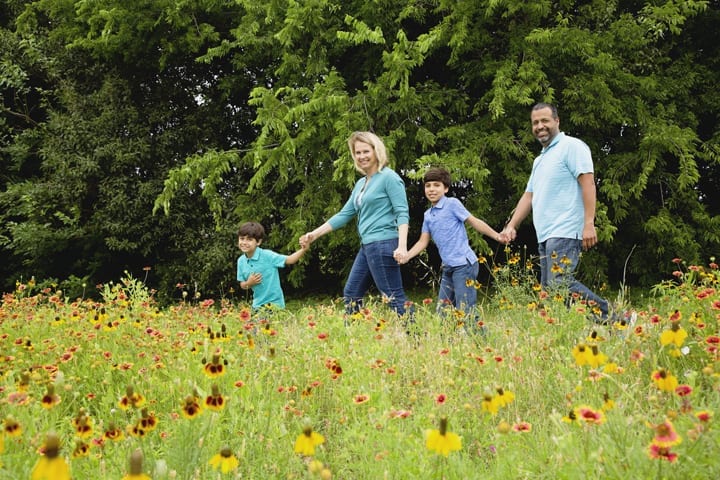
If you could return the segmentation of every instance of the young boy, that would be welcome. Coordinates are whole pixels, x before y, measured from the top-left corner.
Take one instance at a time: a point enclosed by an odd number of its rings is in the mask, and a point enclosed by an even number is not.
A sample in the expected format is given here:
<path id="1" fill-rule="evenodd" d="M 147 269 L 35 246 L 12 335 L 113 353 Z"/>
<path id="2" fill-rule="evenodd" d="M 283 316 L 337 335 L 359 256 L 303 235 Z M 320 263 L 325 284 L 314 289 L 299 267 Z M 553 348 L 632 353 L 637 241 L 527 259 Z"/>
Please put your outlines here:
<path id="1" fill-rule="evenodd" d="M 280 268 L 297 263 L 306 251 L 307 247 L 301 249 L 288 256 L 280 254 L 268 249 L 259 248 L 265 236 L 265 231 L 262 225 L 256 222 L 246 222 L 240 226 L 238 234 L 238 245 L 243 254 L 237 260 L 237 279 L 240 283 L 240 288 L 253 290 L 253 310 L 273 306 L 281 308 L 285 307 L 284 295 L 280 285 L 279 272 Z"/>
<path id="2" fill-rule="evenodd" d="M 432 205 L 424 214 L 421 236 L 404 257 L 399 255 L 396 258 L 399 263 L 405 263 L 423 251 L 428 245 L 431 238 L 437 246 L 442 262 L 441 268 L 442 272 L 438 302 L 438 311 L 441 312 L 445 307 L 452 306 L 476 323 L 476 316 L 473 312 L 477 299 L 476 281 L 479 270 L 478 258 L 470 246 L 465 225 L 467 223 L 480 233 L 491 237 L 497 241 L 501 241 L 500 234 L 483 221 L 472 215 L 457 198 L 445 196 L 451 184 L 450 172 L 442 168 L 431 168 L 424 176 L 424 189 L 426 197 Z"/>

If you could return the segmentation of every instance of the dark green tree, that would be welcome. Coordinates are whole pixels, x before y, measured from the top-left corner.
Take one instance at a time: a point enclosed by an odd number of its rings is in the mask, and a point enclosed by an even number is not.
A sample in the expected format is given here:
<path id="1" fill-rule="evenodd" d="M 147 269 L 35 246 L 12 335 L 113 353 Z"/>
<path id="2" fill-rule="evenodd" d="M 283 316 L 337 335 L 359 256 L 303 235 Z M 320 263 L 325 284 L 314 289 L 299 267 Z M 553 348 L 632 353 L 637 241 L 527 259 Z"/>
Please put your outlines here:
<path id="1" fill-rule="evenodd" d="M 717 29 L 707 28 L 718 16 L 718 2 L 694 1 L 636 2 L 513 1 L 347 2 L 319 0 L 303 2 L 240 1 L 245 10 L 233 39 L 208 52 L 204 59 L 211 61 L 229 56 L 237 60 L 256 48 L 274 51 L 277 60 L 251 96 L 259 133 L 251 151 L 229 158 L 220 152 L 192 158 L 183 168 L 174 170 L 156 206 L 167 208 L 180 186 L 211 180 L 227 174 L 233 164 L 255 172 L 245 193 L 251 196 L 267 191 L 288 193 L 269 197 L 259 209 L 254 201 L 228 205 L 216 195 L 206 197 L 216 212 L 232 207 L 239 218 L 259 213 L 293 237 L 327 217 L 341 206 L 355 177 L 343 140 L 355 129 L 371 129 L 384 136 L 392 152 L 394 166 L 412 182 L 428 164 L 444 164 L 467 186 L 467 206 L 490 223 L 500 227 L 525 186 L 531 161 L 540 149 L 529 133 L 529 108 L 538 100 L 559 104 L 563 130 L 586 141 L 594 152 L 599 190 L 598 224 L 603 245 L 588 255 L 584 272 L 590 279 L 650 283 L 662 278 L 671 258 L 677 256 L 703 263 L 719 246 L 717 209 L 700 186 L 715 182 L 718 164 L 716 91 Z M 349 252 L 355 236 L 349 228 L 318 247 L 315 259 L 332 261 L 325 271 L 336 272 L 333 251 Z M 418 189 L 410 189 L 414 205 L 423 204 Z M 528 222 L 523 238 L 533 245 L 532 228 Z"/>
<path id="2" fill-rule="evenodd" d="M 410 0 L 405 2 L 318 0 L 145 0 L 81 2 L 70 0 L 6 1 L 1 29 L 0 93 L 3 99 L 0 135 L 3 140 L 0 245 L 7 259 L 1 270 L 7 286 L 21 275 L 117 278 L 119 271 L 153 265 L 154 282 L 166 293 L 179 281 L 216 294 L 233 284 L 234 232 L 240 220 L 258 220 L 271 230 L 267 245 L 282 252 L 295 250 L 298 236 L 339 210 L 356 178 L 345 142 L 352 130 L 373 130 L 387 140 L 393 167 L 406 178 L 413 216 L 411 236 L 418 234 L 425 202 L 418 180 L 429 164 L 448 166 L 457 182 L 455 190 L 475 214 L 500 229 L 523 190 L 539 146 L 529 132 L 529 109 L 540 100 L 558 104 L 562 130 L 589 143 L 597 166 L 599 247 L 588 253 L 581 269 L 588 282 L 651 284 L 667 275 L 672 257 L 705 263 L 720 245 L 716 192 L 719 181 L 718 115 L 719 1 L 665 0 L 632 1 Z M 351 226 L 315 244 L 310 259 L 291 269 L 291 282 L 306 289 L 339 284 L 353 254 L 358 240 Z M 532 251 L 535 241 L 530 221 L 519 234 Z M 478 250 L 498 249 L 475 234 L 471 239 Z M 416 262 L 406 270 L 415 280 L 424 274 Z"/>
<path id="3" fill-rule="evenodd" d="M 31 2 L 17 20 L 17 28 L 8 36 L 22 46 L 35 39 L 40 58 L 53 59 L 43 118 L 4 133 L 11 139 L 4 158 L 12 165 L 34 162 L 35 169 L 19 171 L 1 194 L 4 248 L 12 262 L 4 265 L 5 286 L 23 276 L 66 278 L 72 275 L 97 282 L 116 280 L 126 271 L 140 277 L 145 266 L 152 266 L 151 283 L 168 294 L 178 282 L 196 285 L 206 293 L 217 293 L 227 285 L 232 266 L 234 236 L 228 228 L 218 230 L 206 205 L 198 201 L 201 188 L 188 189 L 176 197 L 177 204 L 172 216 L 152 216 L 153 201 L 160 193 L 168 171 L 189 156 L 218 145 L 227 150 L 253 137 L 245 107 L 250 85 L 244 75 L 232 73 L 233 67 L 222 60 L 209 65 L 196 61 L 199 49 L 220 36 L 216 29 L 227 29 L 231 11 L 216 8 L 213 12 L 176 2 L 112 2 L 90 5 L 67 1 Z M 43 80 L 24 75 L 25 86 Z M 225 82 L 234 83 L 230 91 Z"/>

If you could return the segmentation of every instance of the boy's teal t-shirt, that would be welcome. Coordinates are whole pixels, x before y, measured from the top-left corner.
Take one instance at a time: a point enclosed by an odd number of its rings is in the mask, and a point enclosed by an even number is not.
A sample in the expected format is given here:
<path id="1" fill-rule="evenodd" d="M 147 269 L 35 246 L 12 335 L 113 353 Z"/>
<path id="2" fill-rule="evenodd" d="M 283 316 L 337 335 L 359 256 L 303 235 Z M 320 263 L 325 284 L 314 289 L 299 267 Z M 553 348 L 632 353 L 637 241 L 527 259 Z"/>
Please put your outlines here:
<path id="1" fill-rule="evenodd" d="M 285 307 L 284 297 L 280 282 L 279 273 L 279 268 L 284 268 L 287 256 L 265 249 L 257 247 L 251 259 L 244 255 L 238 258 L 237 265 L 237 279 L 239 282 L 246 281 L 252 273 L 260 273 L 262 276 L 262 282 L 252 287 L 253 293 L 253 300 L 252 307 L 255 309 L 271 304 L 281 308 Z"/>
<path id="2" fill-rule="evenodd" d="M 364 177 L 358 180 L 348 200 L 341 210 L 327 221 L 335 231 L 345 225 L 357 215 L 357 225 L 362 245 L 378 241 L 398 238 L 398 225 L 409 223 L 409 210 L 404 182 L 397 173 L 386 167 L 373 175 L 369 181 Z"/>

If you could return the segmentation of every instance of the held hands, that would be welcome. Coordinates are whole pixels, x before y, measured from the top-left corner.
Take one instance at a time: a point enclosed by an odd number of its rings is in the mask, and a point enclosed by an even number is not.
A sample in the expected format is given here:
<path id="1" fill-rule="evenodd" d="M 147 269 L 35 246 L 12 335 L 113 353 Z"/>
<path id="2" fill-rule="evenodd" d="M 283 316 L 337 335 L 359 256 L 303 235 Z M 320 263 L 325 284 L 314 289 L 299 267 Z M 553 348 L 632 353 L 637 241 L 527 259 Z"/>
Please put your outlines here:
<path id="1" fill-rule="evenodd" d="M 506 245 L 510 243 L 516 239 L 517 233 L 514 227 L 507 225 L 500 233 L 497 241 Z"/>
<path id="2" fill-rule="evenodd" d="M 396 261 L 401 265 L 407 263 L 409 260 L 409 258 L 407 250 L 402 250 L 398 248 L 393 252 L 393 256 Z"/>
<path id="3" fill-rule="evenodd" d="M 299 243 L 301 248 L 304 249 L 308 249 L 310 245 L 315 239 L 313 234 L 311 233 L 306 233 L 299 238 Z"/>

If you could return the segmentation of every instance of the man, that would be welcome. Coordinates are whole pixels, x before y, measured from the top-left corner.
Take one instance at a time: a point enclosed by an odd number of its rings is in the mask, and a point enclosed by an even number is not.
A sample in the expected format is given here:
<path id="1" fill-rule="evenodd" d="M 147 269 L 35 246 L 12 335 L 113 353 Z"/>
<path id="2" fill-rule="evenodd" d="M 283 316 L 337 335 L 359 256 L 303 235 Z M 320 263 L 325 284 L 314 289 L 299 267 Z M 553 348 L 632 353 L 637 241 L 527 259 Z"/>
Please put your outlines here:
<path id="1" fill-rule="evenodd" d="M 534 161 L 531 174 L 524 193 L 521 197 L 510 220 L 500 235 L 510 242 L 516 238 L 516 229 L 532 210 L 538 242 L 541 273 L 541 284 L 544 288 L 563 286 L 586 301 L 595 319 L 602 323 L 608 322 L 609 303 L 575 279 L 574 275 L 582 250 L 586 250 L 598 243 L 594 222 L 596 203 L 596 194 L 591 153 L 589 148 L 583 141 L 567 135 L 559 129 L 560 122 L 556 107 L 547 103 L 538 103 L 532 108 L 531 117 L 532 133 L 544 148 Z"/>

